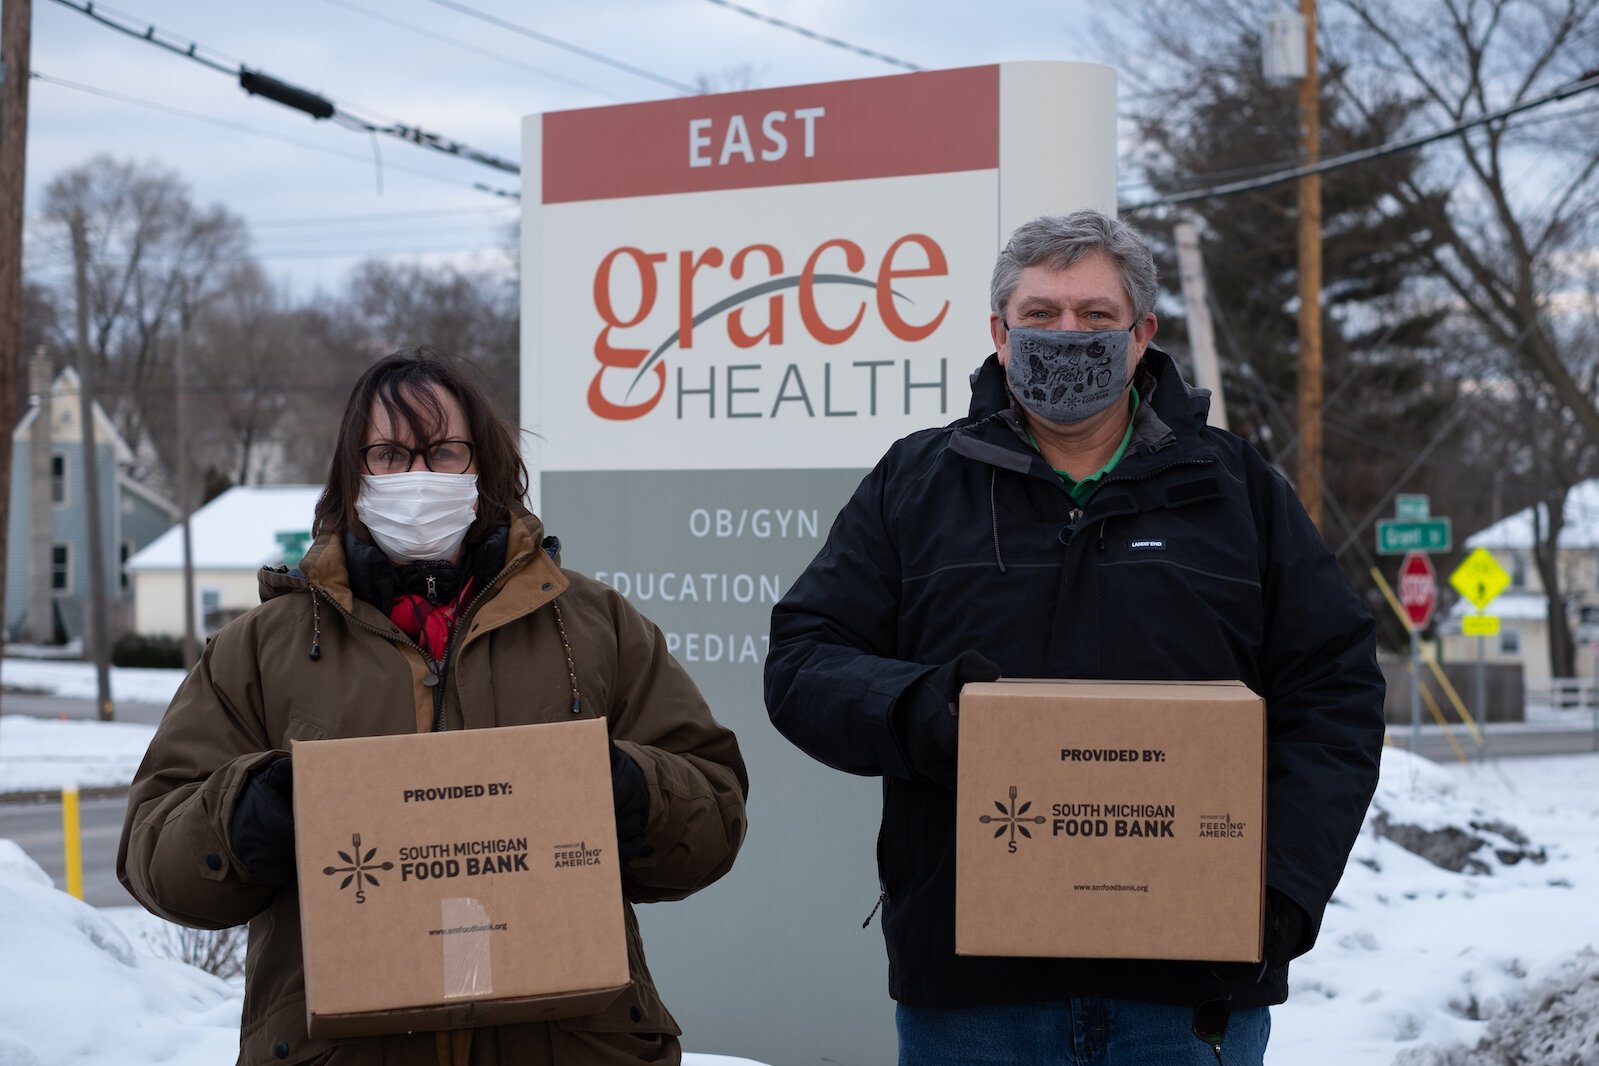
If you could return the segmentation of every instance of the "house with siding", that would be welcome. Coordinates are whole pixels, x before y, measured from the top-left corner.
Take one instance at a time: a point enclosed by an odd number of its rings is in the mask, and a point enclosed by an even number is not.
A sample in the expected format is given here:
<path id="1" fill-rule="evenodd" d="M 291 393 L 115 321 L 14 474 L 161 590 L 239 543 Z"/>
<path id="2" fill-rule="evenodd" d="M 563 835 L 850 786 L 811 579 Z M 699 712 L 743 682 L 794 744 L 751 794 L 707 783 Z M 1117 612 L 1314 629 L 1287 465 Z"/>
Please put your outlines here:
<path id="1" fill-rule="evenodd" d="M 79 395 L 81 379 L 68 367 L 34 395 L 32 405 L 13 431 L 3 627 L 7 639 L 60 644 L 83 636 L 90 595 L 88 491 L 97 494 L 102 528 L 101 543 L 112 640 L 131 623 L 132 588 L 123 564 L 167 529 L 178 516 L 177 507 L 129 476 L 135 456 L 98 403 L 92 407 L 97 485 L 85 484 Z M 48 521 L 34 537 L 34 515 L 47 507 Z M 36 439 L 48 447 L 48 459 L 34 456 Z M 46 617 L 31 617 L 42 607 Z"/>
<path id="2" fill-rule="evenodd" d="M 1477 610 L 1462 598 L 1439 624 L 1445 660 L 1474 662 L 1480 650 L 1486 664 L 1518 662 L 1524 665 L 1526 683 L 1531 687 L 1547 685 L 1550 679 L 1549 654 L 1548 599 L 1533 556 L 1535 529 L 1548 527 L 1542 504 L 1508 516 L 1465 539 L 1466 549 L 1486 548 L 1511 577 L 1511 584 L 1482 613 L 1501 618 L 1499 635 L 1490 638 L 1462 636 L 1462 617 Z M 1564 605 L 1576 648 L 1575 671 L 1578 677 L 1593 677 L 1599 662 L 1599 479 L 1575 485 L 1567 495 L 1556 555 Z M 1448 575 L 1440 574 L 1441 585 Z"/>
<path id="3" fill-rule="evenodd" d="M 189 523 L 197 635 L 202 639 L 259 602 L 257 573 L 262 566 L 297 565 L 310 544 L 310 531 L 321 486 L 288 485 L 280 486 L 238 486 L 228 490 L 194 512 Z M 146 636 L 181 636 L 185 630 L 182 525 L 173 526 L 127 562 L 134 598 L 133 631 Z"/>

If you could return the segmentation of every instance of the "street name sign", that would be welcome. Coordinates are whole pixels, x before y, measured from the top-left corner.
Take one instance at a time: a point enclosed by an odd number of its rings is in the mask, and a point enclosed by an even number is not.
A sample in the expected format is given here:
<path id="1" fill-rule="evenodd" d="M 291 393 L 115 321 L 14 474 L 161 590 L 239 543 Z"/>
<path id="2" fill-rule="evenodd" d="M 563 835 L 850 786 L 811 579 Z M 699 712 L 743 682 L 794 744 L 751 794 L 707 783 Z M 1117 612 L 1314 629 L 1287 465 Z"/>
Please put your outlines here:
<path id="1" fill-rule="evenodd" d="M 1395 497 L 1395 515 L 1397 519 L 1409 521 L 1418 520 L 1426 520 L 1431 518 L 1430 509 L 1430 497 L 1425 494 L 1400 494 Z"/>
<path id="2" fill-rule="evenodd" d="M 1413 551 L 1445 553 L 1452 549 L 1451 524 L 1449 518 L 1433 518 L 1424 520 L 1379 520 L 1376 524 L 1378 553 L 1386 555 L 1401 555 Z"/>

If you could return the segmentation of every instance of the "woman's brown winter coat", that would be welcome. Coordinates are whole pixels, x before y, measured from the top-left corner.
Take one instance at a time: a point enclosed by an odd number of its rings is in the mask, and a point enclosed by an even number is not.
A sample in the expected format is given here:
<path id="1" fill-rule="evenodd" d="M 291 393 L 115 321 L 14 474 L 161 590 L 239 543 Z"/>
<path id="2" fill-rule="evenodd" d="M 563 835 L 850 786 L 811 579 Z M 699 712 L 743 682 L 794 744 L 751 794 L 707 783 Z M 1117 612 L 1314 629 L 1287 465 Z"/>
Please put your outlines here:
<path id="1" fill-rule="evenodd" d="M 337 1066 L 434 1066 L 461 1053 L 463 1038 L 441 1042 L 433 1032 L 332 1044 L 307 1037 L 297 893 L 292 885 L 276 891 L 254 879 L 230 848 L 228 826 L 249 773 L 287 752 L 291 741 L 429 731 L 435 711 L 428 661 L 381 611 L 352 595 L 341 540 L 326 534 L 315 542 L 296 573 L 263 568 L 260 578 L 262 604 L 218 632 L 168 708 L 133 784 L 118 860 L 119 878 L 153 912 L 190 927 L 221 928 L 249 922 L 250 936 L 239 1062 L 245 1066 L 316 1063 Z M 682 898 L 727 872 L 744 835 L 747 780 L 735 737 L 713 719 L 695 684 L 667 651 L 663 634 L 611 588 L 560 568 L 544 549 L 540 521 L 523 511 L 512 520 L 504 568 L 462 614 L 442 679 L 445 728 L 481 728 L 604 717 L 615 745 L 641 766 L 650 791 L 644 855 L 623 867 L 625 918 L 633 983 L 614 1004 L 595 1015 L 562 1021 L 476 1030 L 469 1041 L 471 1066 L 584 1063 L 676 1062 L 678 1027 L 660 1000 L 645 964 L 632 903 Z"/>

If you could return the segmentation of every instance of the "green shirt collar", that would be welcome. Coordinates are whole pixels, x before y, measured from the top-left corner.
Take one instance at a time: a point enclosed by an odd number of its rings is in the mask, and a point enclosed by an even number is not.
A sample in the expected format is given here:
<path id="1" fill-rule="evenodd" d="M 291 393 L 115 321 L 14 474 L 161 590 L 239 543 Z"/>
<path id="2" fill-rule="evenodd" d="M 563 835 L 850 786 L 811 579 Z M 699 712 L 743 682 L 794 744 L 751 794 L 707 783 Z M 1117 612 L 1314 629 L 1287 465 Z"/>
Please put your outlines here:
<path id="1" fill-rule="evenodd" d="M 1107 462 L 1092 474 L 1080 480 L 1075 480 L 1066 471 L 1051 467 L 1063 483 L 1077 505 L 1084 506 L 1097 489 L 1101 478 L 1112 470 L 1123 458 L 1129 446 L 1133 432 L 1133 418 L 1141 402 L 1136 386 L 1131 389 L 1129 420 L 1127 428 L 1117 449 Z M 1028 438 L 1034 449 L 1038 450 L 1036 439 L 1029 427 Z"/>

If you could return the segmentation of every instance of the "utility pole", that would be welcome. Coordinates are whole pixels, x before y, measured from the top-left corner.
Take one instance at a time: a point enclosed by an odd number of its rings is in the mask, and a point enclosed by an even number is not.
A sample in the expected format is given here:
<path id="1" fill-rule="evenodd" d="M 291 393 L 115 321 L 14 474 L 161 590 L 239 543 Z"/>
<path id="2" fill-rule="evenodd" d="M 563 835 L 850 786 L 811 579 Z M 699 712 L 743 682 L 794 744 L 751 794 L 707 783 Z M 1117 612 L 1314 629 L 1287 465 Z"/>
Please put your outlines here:
<path id="1" fill-rule="evenodd" d="M 10 507 L 13 417 L 16 407 L 20 337 L 21 273 L 28 92 L 31 36 L 31 0 L 4 0 L 0 8 L 0 603 L 4 603 L 5 561 L 7 557 Z M 48 570 L 41 579 L 38 568 L 34 568 L 34 580 L 48 580 Z"/>
<path id="2" fill-rule="evenodd" d="M 1298 179 L 1299 244 L 1298 251 L 1300 309 L 1298 319 L 1300 350 L 1298 381 L 1299 446 L 1297 492 L 1310 518 L 1319 529 L 1322 525 L 1322 333 L 1321 290 L 1322 285 L 1321 194 L 1320 174 L 1311 174 Z M 1319 162 L 1319 107 L 1316 35 L 1316 0 L 1300 0 L 1300 11 L 1304 20 L 1306 69 L 1298 91 L 1304 166 Z"/>
<path id="3" fill-rule="evenodd" d="M 86 510 L 88 566 L 90 578 L 90 598 L 86 629 L 86 643 L 95 660 L 99 719 L 107 722 L 115 718 L 109 683 L 109 629 L 107 619 L 105 563 L 103 545 L 93 393 L 93 358 L 88 339 L 89 294 L 87 276 L 88 251 L 85 219 L 80 208 L 71 219 L 75 274 L 76 312 L 83 489 Z"/>
<path id="4" fill-rule="evenodd" d="M 187 401 L 187 350 L 190 321 L 189 289 L 186 280 L 180 280 L 179 315 L 179 330 L 175 353 L 175 397 L 177 436 L 182 444 L 178 450 L 178 499 L 182 528 L 182 566 L 184 605 L 183 665 L 186 671 L 194 666 L 198 657 L 192 540 Z"/>
<path id="5" fill-rule="evenodd" d="M 34 354 L 30 363 L 31 390 L 35 398 L 34 419 L 30 437 L 29 556 L 30 591 L 27 628 L 30 640 L 37 644 L 53 644 L 55 633 L 54 597 L 51 580 L 54 515 L 53 479 L 54 439 L 53 377 L 49 358 L 42 346 Z"/>
<path id="6" fill-rule="evenodd" d="M 1198 229 L 1194 223 L 1186 221 L 1175 224 L 1175 233 L 1181 288 L 1196 385 L 1211 390 L 1212 395 L 1207 420 L 1208 425 L 1223 429 L 1229 428 L 1224 389 L 1219 370 Z"/>

